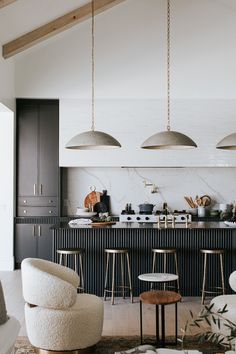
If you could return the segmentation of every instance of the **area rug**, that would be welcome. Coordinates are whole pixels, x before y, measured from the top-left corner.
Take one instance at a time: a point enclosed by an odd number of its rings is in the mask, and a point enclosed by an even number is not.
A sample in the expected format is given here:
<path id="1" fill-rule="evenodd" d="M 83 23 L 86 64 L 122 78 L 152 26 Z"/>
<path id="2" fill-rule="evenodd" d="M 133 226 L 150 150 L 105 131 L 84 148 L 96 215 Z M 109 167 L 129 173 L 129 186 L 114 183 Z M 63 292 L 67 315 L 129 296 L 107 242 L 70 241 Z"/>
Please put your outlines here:
<path id="1" fill-rule="evenodd" d="M 94 353 L 99 354 L 112 354 L 116 352 L 121 352 L 129 349 L 134 348 L 140 345 L 140 336 L 115 337 L 117 336 L 105 336 L 107 337 L 102 337 L 101 341 L 97 345 L 95 349 Z M 199 344 L 195 337 L 189 336 L 185 339 L 184 345 L 184 349 L 195 349 L 207 354 L 214 353 L 223 353 L 225 348 L 213 346 L 212 343 L 207 342 L 202 344 Z M 29 342 L 27 337 L 18 337 L 15 346 L 15 354 L 35 354 L 35 350 Z M 148 337 L 144 337 L 144 342 L 155 346 L 155 336 L 150 336 Z M 167 343 L 166 347 L 182 350 L 182 344 L 180 343 L 176 346 L 169 346 Z M 166 340 L 168 342 L 173 342 L 174 338 L 172 337 L 167 337 Z"/>

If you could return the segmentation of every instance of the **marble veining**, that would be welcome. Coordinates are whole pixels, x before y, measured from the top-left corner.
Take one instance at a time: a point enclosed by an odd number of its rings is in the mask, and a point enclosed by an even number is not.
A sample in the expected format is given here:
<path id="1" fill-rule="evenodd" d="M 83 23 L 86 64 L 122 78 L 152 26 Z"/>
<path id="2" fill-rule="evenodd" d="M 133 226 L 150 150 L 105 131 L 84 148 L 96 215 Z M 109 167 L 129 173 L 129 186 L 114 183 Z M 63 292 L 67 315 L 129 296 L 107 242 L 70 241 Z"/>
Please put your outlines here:
<path id="1" fill-rule="evenodd" d="M 83 205 L 85 196 L 90 192 L 90 186 L 95 184 L 97 191 L 107 190 L 110 196 L 111 206 L 111 214 L 118 215 L 124 207 L 126 203 L 132 203 L 133 209 L 138 213 L 140 203 L 148 202 L 154 204 L 156 209 L 162 209 L 163 202 L 167 202 L 170 209 L 175 210 L 189 209 L 184 199 L 184 195 L 193 197 L 207 194 L 211 196 L 212 200 L 212 207 L 218 209 L 218 203 L 231 203 L 236 200 L 235 183 L 236 168 L 111 168 L 65 168 L 64 169 L 66 175 L 63 194 L 63 213 L 66 215 L 75 215 L 76 208 Z M 145 186 L 145 182 L 156 185 L 158 193 L 152 193 L 152 186 Z"/>

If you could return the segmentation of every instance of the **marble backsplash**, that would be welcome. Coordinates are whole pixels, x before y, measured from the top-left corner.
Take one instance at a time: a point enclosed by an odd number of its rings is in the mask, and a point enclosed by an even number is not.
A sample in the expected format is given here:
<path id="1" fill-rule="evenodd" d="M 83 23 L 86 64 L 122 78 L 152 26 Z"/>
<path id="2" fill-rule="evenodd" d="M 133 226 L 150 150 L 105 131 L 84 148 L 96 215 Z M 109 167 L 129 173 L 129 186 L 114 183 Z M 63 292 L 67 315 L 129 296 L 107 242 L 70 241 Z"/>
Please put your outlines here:
<path id="1" fill-rule="evenodd" d="M 162 209 L 163 202 L 167 202 L 169 207 L 173 210 L 176 209 L 180 210 L 187 209 L 188 211 L 188 206 L 184 199 L 184 196 L 201 196 L 206 194 L 210 195 L 213 201 L 212 207 L 217 209 L 219 203 L 233 203 L 236 199 L 236 189 L 235 184 L 236 168 L 73 168 L 63 168 L 63 215 L 75 215 L 76 208 L 83 205 L 85 196 L 90 192 L 90 186 L 95 185 L 97 191 L 107 190 L 111 203 L 111 214 L 118 215 L 127 203 L 131 203 L 134 210 L 138 212 L 140 203 L 149 202 L 156 205 L 156 209 Z M 150 183 L 155 186 L 149 186 Z"/>

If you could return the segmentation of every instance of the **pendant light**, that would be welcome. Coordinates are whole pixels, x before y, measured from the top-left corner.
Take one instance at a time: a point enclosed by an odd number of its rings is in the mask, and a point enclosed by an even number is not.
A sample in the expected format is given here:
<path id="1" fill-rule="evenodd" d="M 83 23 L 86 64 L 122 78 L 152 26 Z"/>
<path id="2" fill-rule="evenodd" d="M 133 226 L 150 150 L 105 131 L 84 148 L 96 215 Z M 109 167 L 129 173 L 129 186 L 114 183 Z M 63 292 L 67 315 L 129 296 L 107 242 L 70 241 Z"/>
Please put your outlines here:
<path id="1" fill-rule="evenodd" d="M 232 133 L 221 140 L 216 146 L 217 149 L 232 150 L 236 150 L 236 133 Z"/>
<path id="2" fill-rule="evenodd" d="M 94 19 L 94 0 L 92 0 L 91 4 L 92 10 L 92 119 L 91 130 L 79 134 L 75 136 L 67 143 L 66 147 L 67 149 L 88 150 L 94 150 L 120 148 L 121 146 L 119 142 L 115 138 L 108 134 L 104 132 L 95 130 L 95 71 L 95 59 L 94 52 L 95 42 Z"/>
<path id="3" fill-rule="evenodd" d="M 196 148 L 197 146 L 193 140 L 187 136 L 181 133 L 176 131 L 172 131 L 170 125 L 170 0 L 167 0 L 167 130 L 159 132 L 153 135 L 146 140 L 144 142 L 141 146 L 141 148 L 146 149 L 155 149 L 153 150 L 162 149 L 179 149 Z"/>

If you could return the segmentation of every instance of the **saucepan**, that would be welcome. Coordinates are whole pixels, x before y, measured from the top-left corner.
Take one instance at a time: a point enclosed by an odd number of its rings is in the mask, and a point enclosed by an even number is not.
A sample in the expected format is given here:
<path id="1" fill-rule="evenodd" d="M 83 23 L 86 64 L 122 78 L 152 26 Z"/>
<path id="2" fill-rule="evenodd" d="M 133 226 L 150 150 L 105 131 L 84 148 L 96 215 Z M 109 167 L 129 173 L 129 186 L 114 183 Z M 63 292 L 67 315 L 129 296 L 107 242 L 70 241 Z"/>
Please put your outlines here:
<path id="1" fill-rule="evenodd" d="M 144 203 L 139 205 L 139 209 L 140 213 L 152 213 L 153 209 L 155 205 L 148 203 Z"/>

